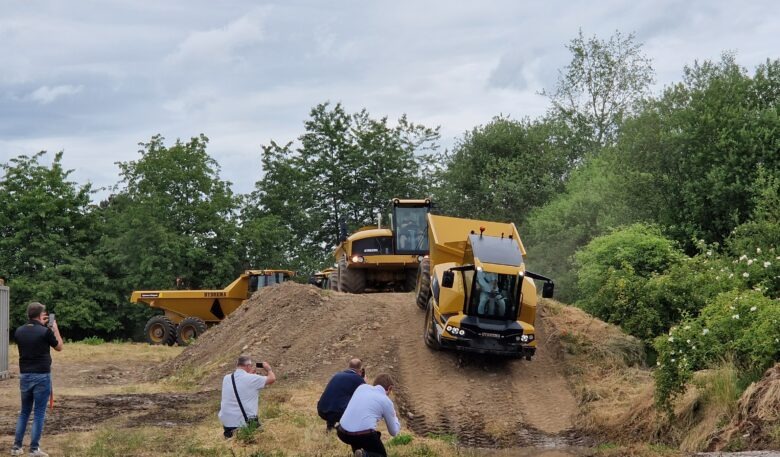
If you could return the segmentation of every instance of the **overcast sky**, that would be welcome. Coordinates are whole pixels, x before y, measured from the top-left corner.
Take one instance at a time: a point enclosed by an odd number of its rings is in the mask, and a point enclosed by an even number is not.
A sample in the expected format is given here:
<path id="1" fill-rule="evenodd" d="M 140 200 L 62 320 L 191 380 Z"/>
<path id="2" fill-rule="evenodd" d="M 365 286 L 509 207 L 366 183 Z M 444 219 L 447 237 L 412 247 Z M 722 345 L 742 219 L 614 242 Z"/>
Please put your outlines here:
<path id="1" fill-rule="evenodd" d="M 616 30 L 635 34 L 656 69 L 656 91 L 680 79 L 683 66 L 696 60 L 717 59 L 724 50 L 736 51 L 738 63 L 751 69 L 768 58 L 780 58 L 780 1 L 753 1 L 494 1 L 289 1 L 118 0 L 112 1 L 0 0 L 0 163 L 21 154 L 64 150 L 64 166 L 75 169 L 72 179 L 102 187 L 119 181 L 115 162 L 138 159 L 137 144 L 160 132 L 169 142 L 203 133 L 210 137 L 209 153 L 222 165 L 221 177 L 234 183 L 235 192 L 249 192 L 260 175 L 260 147 L 272 140 L 285 143 L 301 135 L 310 108 L 323 101 L 342 102 L 350 113 L 365 107 L 374 117 L 407 115 L 411 121 L 441 128 L 443 147 L 450 147 L 462 133 L 502 113 L 517 118 L 542 115 L 549 105 L 537 92 L 554 85 L 558 69 L 566 65 L 570 56 L 564 46 L 582 29 L 585 35 L 607 38 Z"/>

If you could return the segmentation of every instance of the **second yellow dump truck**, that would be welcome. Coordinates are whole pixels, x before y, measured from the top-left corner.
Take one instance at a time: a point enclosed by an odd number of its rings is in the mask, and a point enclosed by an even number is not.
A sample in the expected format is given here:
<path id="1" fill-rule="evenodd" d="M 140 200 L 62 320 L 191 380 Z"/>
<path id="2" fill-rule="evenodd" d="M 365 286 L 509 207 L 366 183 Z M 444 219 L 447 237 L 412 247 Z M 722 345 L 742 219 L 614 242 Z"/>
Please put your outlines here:
<path id="1" fill-rule="evenodd" d="M 524 358 L 531 360 L 537 345 L 535 323 L 537 299 L 535 279 L 544 281 L 543 298 L 553 297 L 554 285 L 552 279 L 527 271 L 524 263 L 525 249 L 514 224 L 456 218 L 428 214 L 428 225 L 430 244 L 429 260 L 422 264 L 418 275 L 417 302 L 426 312 L 424 328 L 424 342 L 433 349 L 447 348 L 464 351 Z"/>
<path id="2" fill-rule="evenodd" d="M 416 285 L 418 265 L 428 253 L 428 231 L 425 218 L 432 206 L 430 199 L 396 199 L 391 200 L 390 222 L 389 227 L 367 226 L 348 236 L 344 233 L 341 241 L 334 254 L 337 267 L 329 276 L 329 285 L 332 290 L 353 293 L 362 293 L 367 289 L 380 290 L 413 291 Z"/>
<path id="3" fill-rule="evenodd" d="M 133 303 L 142 303 L 164 311 L 164 315 L 153 316 L 147 323 L 144 330 L 146 339 L 150 344 L 185 345 L 207 330 L 208 326 L 218 323 L 236 309 L 258 289 L 287 281 L 295 274 L 287 270 L 247 270 L 225 288 L 220 290 L 148 290 L 134 291 L 129 301 Z"/>

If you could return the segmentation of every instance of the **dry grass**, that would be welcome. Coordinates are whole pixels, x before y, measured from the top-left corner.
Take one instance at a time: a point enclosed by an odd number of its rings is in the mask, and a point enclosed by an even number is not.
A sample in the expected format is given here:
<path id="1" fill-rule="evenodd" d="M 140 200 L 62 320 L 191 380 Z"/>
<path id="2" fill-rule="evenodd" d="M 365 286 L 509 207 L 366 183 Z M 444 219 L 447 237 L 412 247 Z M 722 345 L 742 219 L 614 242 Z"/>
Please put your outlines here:
<path id="1" fill-rule="evenodd" d="M 678 447 L 683 451 L 694 452 L 706 449 L 716 431 L 736 412 L 739 395 L 737 370 L 731 361 L 725 360 L 719 368 L 697 373 L 691 387 L 677 400 L 671 419 L 657 410 L 654 403 L 654 382 L 650 370 L 644 367 L 643 348 L 639 341 L 622 333 L 617 327 L 601 322 L 579 309 L 562 305 L 552 301 L 546 301 L 543 316 L 551 331 L 549 337 L 555 345 L 559 343 L 561 356 L 565 359 L 570 379 L 581 403 L 581 413 L 577 423 L 584 429 L 607 440 L 628 444 L 645 442 Z M 638 448 L 639 456 L 648 449 Z"/>
<path id="2" fill-rule="evenodd" d="M 275 385 L 262 392 L 260 415 L 263 426 L 252 444 L 245 444 L 235 439 L 227 441 L 222 438 L 222 428 L 216 416 L 219 403 L 204 405 L 203 421 L 186 426 L 167 429 L 144 427 L 120 429 L 110 423 L 93 432 L 73 434 L 48 439 L 66 456 L 236 456 L 254 457 L 309 456 L 332 457 L 349 455 L 349 447 L 339 441 L 334 433 L 326 433 L 324 423 L 316 414 L 315 407 L 321 387 L 309 383 L 286 387 Z M 445 440 L 414 436 L 409 444 L 389 447 L 390 455 L 399 457 L 474 456 L 473 451 L 461 449 Z M 379 427 L 384 436 L 388 437 L 386 429 Z"/>
<path id="3" fill-rule="evenodd" d="M 577 419 L 578 427 L 609 440 L 618 440 L 625 435 L 625 415 L 627 411 L 635 410 L 648 390 L 652 391 L 653 382 L 650 371 L 644 367 L 644 350 L 640 341 L 623 333 L 620 329 L 595 318 L 578 308 L 563 305 L 552 300 L 544 300 L 541 314 L 546 325 L 547 339 L 544 344 L 558 348 L 557 353 L 565 362 L 568 378 L 579 401 L 581 413 Z"/>
<path id="4" fill-rule="evenodd" d="M 76 342 L 66 342 L 63 350 L 53 355 L 54 363 L 91 363 L 98 364 L 102 363 L 115 365 L 126 364 L 131 365 L 135 362 L 156 363 L 171 359 L 183 351 L 182 347 L 154 346 L 144 343 L 106 343 L 93 345 Z M 18 347 L 12 343 L 9 347 L 9 360 L 18 360 Z"/>

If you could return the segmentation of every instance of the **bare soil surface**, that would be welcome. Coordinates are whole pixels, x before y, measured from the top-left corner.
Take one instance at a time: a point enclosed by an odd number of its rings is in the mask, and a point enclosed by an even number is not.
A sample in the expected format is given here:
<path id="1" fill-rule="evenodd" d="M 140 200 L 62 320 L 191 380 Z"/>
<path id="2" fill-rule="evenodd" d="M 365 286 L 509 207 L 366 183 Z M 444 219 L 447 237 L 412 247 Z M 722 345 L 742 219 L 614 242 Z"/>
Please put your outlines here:
<path id="1" fill-rule="evenodd" d="M 424 315 L 416 306 L 411 293 L 383 293 L 356 295 L 320 290 L 313 287 L 288 283 L 275 287 L 263 289 L 219 325 L 203 335 L 198 342 L 151 376 L 156 377 L 194 372 L 202 368 L 201 386 L 216 389 L 222 376 L 230 370 L 237 355 L 247 353 L 271 363 L 278 375 L 285 379 L 313 381 L 323 384 L 352 357 L 359 357 L 366 363 L 369 381 L 381 371 L 396 376 L 398 387 L 396 400 L 403 424 L 419 434 L 456 435 L 461 444 L 474 447 L 553 446 L 581 445 L 587 441 L 572 423 L 577 411 L 577 403 L 564 378 L 561 362 L 544 345 L 544 332 L 542 323 L 540 347 L 533 361 L 526 361 L 468 355 L 445 351 L 433 352 L 425 346 L 422 337 Z"/>
<path id="2" fill-rule="evenodd" d="M 55 398 L 54 407 L 47 411 L 45 434 L 50 435 L 92 430 L 109 420 L 123 427 L 148 425 L 170 427 L 187 424 L 202 417 L 202 404 L 210 399 L 216 398 L 218 392 L 178 393 L 162 393 L 156 392 L 130 393 L 135 390 L 143 390 L 144 371 L 155 367 L 159 362 L 153 358 L 145 359 L 143 354 L 133 357 L 113 350 L 108 346 L 94 349 L 95 357 L 88 354 L 73 354 L 73 347 L 66 346 L 64 353 L 55 355 L 52 370 L 53 389 Z M 10 442 L 14 432 L 20 404 L 18 385 L 18 366 L 11 366 L 11 378 L 0 380 L 0 443 Z M 149 350 L 146 345 L 124 346 L 120 351 L 135 352 Z M 93 348 L 82 346 L 79 350 L 88 351 Z"/>

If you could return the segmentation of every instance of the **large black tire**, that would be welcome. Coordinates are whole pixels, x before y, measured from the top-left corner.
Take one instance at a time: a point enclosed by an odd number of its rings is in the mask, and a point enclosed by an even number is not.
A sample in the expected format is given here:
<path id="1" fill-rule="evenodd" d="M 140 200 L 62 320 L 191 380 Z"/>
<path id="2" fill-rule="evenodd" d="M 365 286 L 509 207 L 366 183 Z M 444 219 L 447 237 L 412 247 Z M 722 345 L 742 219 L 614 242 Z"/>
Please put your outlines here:
<path id="1" fill-rule="evenodd" d="M 412 292 L 416 290 L 417 279 L 418 273 L 417 269 L 408 269 L 404 271 L 405 275 L 404 283 L 404 287 L 403 292 Z"/>
<path id="2" fill-rule="evenodd" d="M 436 332 L 434 320 L 433 305 L 432 300 L 428 301 L 425 320 L 424 333 L 423 335 L 426 346 L 434 350 L 440 350 L 441 346 L 436 336 Z"/>
<path id="3" fill-rule="evenodd" d="M 329 289 L 333 291 L 339 291 L 338 272 L 334 271 L 329 274 Z"/>
<path id="4" fill-rule="evenodd" d="M 185 346 L 190 345 L 191 341 L 199 337 L 208 329 L 207 324 L 202 319 L 195 317 L 187 317 L 180 322 L 177 328 L 176 335 L 176 341 L 181 346 Z"/>
<path id="5" fill-rule="evenodd" d="M 430 281 L 430 258 L 424 258 L 421 262 L 418 268 L 417 280 L 415 289 L 416 295 L 416 302 L 419 308 L 424 310 L 427 306 L 431 294 Z"/>
<path id="6" fill-rule="evenodd" d="M 363 293 L 366 287 L 366 275 L 364 270 L 360 269 L 348 269 L 346 259 L 342 258 L 339 262 L 339 269 L 340 273 L 339 282 L 340 289 L 342 292 L 346 292 L 354 294 L 358 294 Z"/>
<path id="7" fill-rule="evenodd" d="M 154 345 L 173 345 L 176 341 L 176 325 L 168 318 L 166 316 L 158 315 L 149 319 L 144 328 L 144 333 L 148 342 Z"/>

